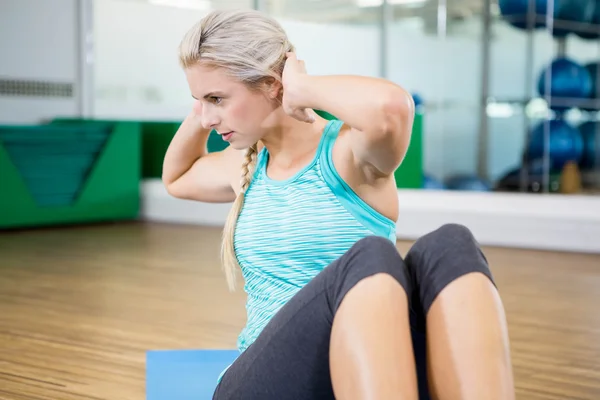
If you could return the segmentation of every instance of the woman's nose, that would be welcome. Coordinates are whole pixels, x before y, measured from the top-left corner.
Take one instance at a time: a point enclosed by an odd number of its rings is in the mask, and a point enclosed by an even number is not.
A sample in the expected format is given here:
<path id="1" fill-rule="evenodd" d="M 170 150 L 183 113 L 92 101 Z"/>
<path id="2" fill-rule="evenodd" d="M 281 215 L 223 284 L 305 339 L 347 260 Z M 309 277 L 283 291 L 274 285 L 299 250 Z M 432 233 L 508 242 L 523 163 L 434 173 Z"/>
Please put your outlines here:
<path id="1" fill-rule="evenodd" d="M 201 120 L 202 126 L 203 124 L 204 129 L 212 129 L 219 125 L 219 121 L 220 123 L 218 116 L 214 113 L 209 112 L 208 113 L 206 109 L 204 109 L 202 115 Z"/>

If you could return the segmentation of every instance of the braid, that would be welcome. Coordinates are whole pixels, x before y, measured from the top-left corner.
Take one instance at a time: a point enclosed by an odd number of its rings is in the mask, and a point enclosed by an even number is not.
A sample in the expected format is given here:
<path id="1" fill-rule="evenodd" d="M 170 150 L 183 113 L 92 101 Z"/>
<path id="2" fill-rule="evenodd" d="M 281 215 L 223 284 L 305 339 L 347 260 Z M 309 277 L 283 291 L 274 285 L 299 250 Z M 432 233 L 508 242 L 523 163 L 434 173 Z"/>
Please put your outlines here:
<path id="1" fill-rule="evenodd" d="M 226 277 L 227 282 L 231 291 L 235 290 L 236 282 L 236 271 L 239 267 L 235 253 L 234 242 L 234 236 L 237 220 L 244 203 L 245 194 L 250 184 L 256 164 L 257 158 L 257 144 L 248 148 L 242 164 L 241 171 L 240 191 L 233 204 L 224 227 L 221 254 L 222 262 Z"/>
<path id="2" fill-rule="evenodd" d="M 247 149 L 246 155 L 242 164 L 241 173 L 240 190 L 240 194 L 245 194 L 246 191 L 250 183 L 253 171 L 256 164 L 257 154 L 257 145 L 255 144 Z"/>

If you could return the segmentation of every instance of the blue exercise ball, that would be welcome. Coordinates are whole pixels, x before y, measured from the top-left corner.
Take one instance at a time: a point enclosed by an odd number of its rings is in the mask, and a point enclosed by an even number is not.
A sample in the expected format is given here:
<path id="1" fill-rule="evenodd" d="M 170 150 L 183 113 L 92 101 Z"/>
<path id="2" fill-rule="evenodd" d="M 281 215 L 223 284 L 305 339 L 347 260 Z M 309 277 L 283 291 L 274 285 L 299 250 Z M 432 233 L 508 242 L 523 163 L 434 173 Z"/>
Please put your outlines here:
<path id="1" fill-rule="evenodd" d="M 596 167 L 600 166 L 600 122 L 594 121 L 589 121 L 580 125 L 578 129 L 581 135 L 583 143 L 583 153 L 579 163 L 580 167 L 587 170 L 596 168 Z"/>
<path id="2" fill-rule="evenodd" d="M 584 29 L 580 29 L 573 32 L 580 37 L 584 39 L 596 39 L 600 38 L 600 1 L 596 0 L 588 0 L 588 6 L 586 10 L 586 18 L 583 22 L 589 25 Z"/>
<path id="3" fill-rule="evenodd" d="M 448 178 L 445 182 L 446 187 L 451 190 L 472 191 L 478 191 L 482 192 L 491 190 L 491 185 L 484 180 L 476 176 L 467 174 L 463 175 L 462 174 L 454 176 Z"/>
<path id="4" fill-rule="evenodd" d="M 498 4 L 502 15 L 507 18 L 507 21 L 512 25 L 520 29 L 527 29 L 527 17 L 529 5 L 529 0 L 499 0 Z M 534 27 L 539 28 L 545 25 L 540 18 L 546 15 L 547 11 L 547 0 L 535 0 L 535 13 L 537 17 Z"/>
<path id="5" fill-rule="evenodd" d="M 583 154 L 583 140 L 579 130 L 560 119 L 556 119 L 543 122 L 537 125 L 532 131 L 527 148 L 527 156 L 529 160 L 542 159 L 547 152 L 550 159 L 550 164 L 551 168 L 561 170 L 566 163 L 570 161 L 579 162 Z M 549 128 L 549 146 L 545 145 L 546 131 Z"/>
<path id="6" fill-rule="evenodd" d="M 417 93 L 413 93 L 411 94 L 415 105 L 415 107 L 419 107 L 423 105 L 424 103 L 423 98 Z"/>
<path id="7" fill-rule="evenodd" d="M 590 92 L 589 99 L 600 99 L 600 88 L 598 85 L 598 75 L 599 71 L 598 68 L 600 63 L 596 62 L 594 63 L 590 63 L 584 66 L 584 67 L 588 72 L 590 76 L 592 83 L 591 91 Z M 589 106 L 583 104 L 580 108 L 587 111 L 593 111 L 597 110 L 597 106 L 596 108 L 593 103 Z"/>
<path id="8" fill-rule="evenodd" d="M 539 160 L 532 160 L 532 162 L 528 162 L 526 166 L 519 166 L 509 171 L 500 177 L 496 184 L 495 190 L 500 191 L 520 191 L 524 189 L 528 192 L 543 192 L 546 178 L 549 178 L 549 186 L 548 188 L 550 192 L 557 192 L 560 188 L 560 171 L 546 171 L 543 165 L 543 160 Z"/>
<path id="9" fill-rule="evenodd" d="M 552 15 L 555 21 L 577 22 L 581 23 L 587 21 L 593 11 L 595 0 L 553 0 L 553 6 Z M 499 7 L 502 15 L 514 26 L 520 29 L 527 29 L 527 17 L 530 0 L 499 0 Z M 533 26 L 535 28 L 545 27 L 548 10 L 548 0 L 534 0 L 536 20 Z M 561 25 L 553 24 L 553 35 L 556 37 L 563 37 L 574 31 Z"/>
<path id="10" fill-rule="evenodd" d="M 425 174 L 423 178 L 423 189 L 434 190 L 445 190 L 446 188 L 444 184 L 438 180 L 431 176 L 427 174 Z"/>
<path id="11" fill-rule="evenodd" d="M 538 93 L 542 96 L 550 95 L 550 106 L 553 110 L 560 111 L 564 111 L 578 106 L 584 100 L 589 98 L 592 93 L 593 83 L 590 73 L 586 68 L 571 59 L 565 58 L 557 58 L 549 66 L 543 69 L 538 78 Z M 550 93 L 547 93 L 547 78 L 550 73 Z"/>
<path id="12" fill-rule="evenodd" d="M 590 95 L 590 97 L 600 97 L 600 88 L 598 85 L 598 77 L 599 73 L 598 68 L 600 64 L 599 62 L 593 62 L 595 63 L 590 63 L 585 65 L 584 67 L 588 72 L 591 78 L 592 82 L 592 87 Z"/>
<path id="13" fill-rule="evenodd" d="M 596 0 L 554 0 L 554 17 L 556 26 L 553 27 L 553 36 L 558 37 L 564 37 L 571 33 L 576 33 L 579 29 L 570 27 L 564 27 L 560 22 L 567 22 L 584 23 L 589 22 L 594 10 Z"/>

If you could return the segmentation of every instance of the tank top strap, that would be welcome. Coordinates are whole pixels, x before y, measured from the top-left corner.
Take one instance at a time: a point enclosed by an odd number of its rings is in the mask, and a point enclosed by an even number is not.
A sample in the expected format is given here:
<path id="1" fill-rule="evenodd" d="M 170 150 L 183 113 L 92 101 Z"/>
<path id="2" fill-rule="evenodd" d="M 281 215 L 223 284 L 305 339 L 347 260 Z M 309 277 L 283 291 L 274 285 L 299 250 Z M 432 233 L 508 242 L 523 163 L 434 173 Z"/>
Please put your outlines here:
<path id="1" fill-rule="evenodd" d="M 324 156 L 326 159 L 330 159 L 333 149 L 333 147 L 337 138 L 341 128 L 344 124 L 343 121 L 337 120 L 331 120 L 328 124 L 324 132 L 321 140 L 320 153 L 318 156 L 322 161 Z"/>
<path id="2" fill-rule="evenodd" d="M 336 170 L 333 160 L 333 149 L 335 142 L 344 123 L 343 121 L 335 120 L 330 123 L 324 134 L 322 149 L 319 159 L 322 174 L 324 180 L 331 189 L 337 198 L 356 218 L 359 221 L 377 235 L 387 237 L 391 240 L 395 241 L 396 236 L 395 229 L 395 222 L 384 216 L 369 205 L 357 195 L 354 191 L 343 179 Z"/>
<path id="3" fill-rule="evenodd" d="M 264 147 L 258 152 L 257 157 L 257 159 L 255 168 L 253 176 L 255 178 L 259 176 L 264 173 L 264 170 L 266 166 L 267 154 L 267 149 L 268 148 Z"/>

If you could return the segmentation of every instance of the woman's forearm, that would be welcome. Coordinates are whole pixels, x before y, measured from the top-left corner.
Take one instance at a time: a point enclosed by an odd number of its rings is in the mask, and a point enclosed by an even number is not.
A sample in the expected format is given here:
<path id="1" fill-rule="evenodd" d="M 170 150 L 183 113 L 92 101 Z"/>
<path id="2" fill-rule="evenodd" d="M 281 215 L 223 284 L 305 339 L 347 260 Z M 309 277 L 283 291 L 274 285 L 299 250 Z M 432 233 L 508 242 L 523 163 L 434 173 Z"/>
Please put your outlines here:
<path id="1" fill-rule="evenodd" d="M 191 168 L 195 161 L 208 153 L 207 146 L 207 142 L 210 131 L 202 127 L 199 117 L 192 111 L 184 120 L 173 138 L 166 152 L 163 164 L 162 181 L 167 186 L 175 181 Z"/>
<path id="2" fill-rule="evenodd" d="M 394 83 L 378 78 L 346 75 L 318 76 L 305 75 L 296 91 L 296 102 L 300 107 L 327 111 L 354 128 L 364 132 L 387 130 L 403 119 L 410 118 L 414 103 L 409 93 Z"/>

